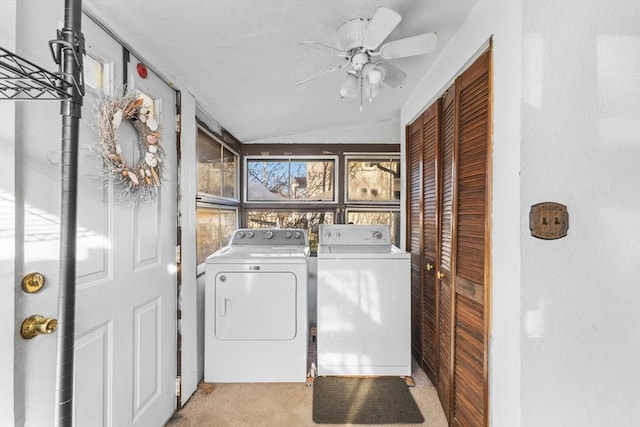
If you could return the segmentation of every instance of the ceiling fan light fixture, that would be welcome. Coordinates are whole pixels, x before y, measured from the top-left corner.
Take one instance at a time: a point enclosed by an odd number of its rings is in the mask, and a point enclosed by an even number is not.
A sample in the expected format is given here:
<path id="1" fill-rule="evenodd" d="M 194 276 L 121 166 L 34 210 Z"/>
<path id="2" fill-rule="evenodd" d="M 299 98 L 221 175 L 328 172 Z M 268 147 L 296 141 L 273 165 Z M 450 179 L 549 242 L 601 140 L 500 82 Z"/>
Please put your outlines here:
<path id="1" fill-rule="evenodd" d="M 347 73 L 346 77 L 341 86 L 339 92 L 341 98 L 356 98 L 357 96 L 358 82 L 358 78 L 355 74 L 351 73 Z"/>
<path id="2" fill-rule="evenodd" d="M 366 63 L 362 69 L 363 74 L 372 86 L 376 86 L 380 85 L 385 76 L 385 69 L 372 63 Z"/>

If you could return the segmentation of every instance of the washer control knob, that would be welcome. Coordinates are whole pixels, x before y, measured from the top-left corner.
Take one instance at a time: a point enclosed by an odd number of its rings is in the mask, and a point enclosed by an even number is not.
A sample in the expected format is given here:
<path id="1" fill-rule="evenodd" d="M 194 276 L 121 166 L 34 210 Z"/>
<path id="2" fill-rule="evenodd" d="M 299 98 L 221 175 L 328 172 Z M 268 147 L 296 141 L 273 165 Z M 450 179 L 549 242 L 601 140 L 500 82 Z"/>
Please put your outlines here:
<path id="1" fill-rule="evenodd" d="M 241 231 L 237 233 L 238 238 L 242 238 L 241 239 L 245 237 L 245 233 Z"/>
<path id="2" fill-rule="evenodd" d="M 250 231 L 248 232 L 247 233 L 248 238 L 253 238 L 254 234 L 254 233 Z"/>
<path id="3" fill-rule="evenodd" d="M 382 232 L 379 230 L 377 230 L 373 232 L 373 236 L 376 240 L 380 240 L 382 237 Z"/>
<path id="4" fill-rule="evenodd" d="M 273 238 L 274 234 L 274 232 L 270 230 L 264 232 L 264 238 L 269 239 Z"/>
<path id="5" fill-rule="evenodd" d="M 285 233 L 285 237 L 288 239 L 290 239 L 292 237 L 292 233 L 288 231 Z"/>
<path id="6" fill-rule="evenodd" d="M 302 236 L 302 233 L 300 231 L 296 231 L 295 234 L 295 238 L 298 239 Z"/>

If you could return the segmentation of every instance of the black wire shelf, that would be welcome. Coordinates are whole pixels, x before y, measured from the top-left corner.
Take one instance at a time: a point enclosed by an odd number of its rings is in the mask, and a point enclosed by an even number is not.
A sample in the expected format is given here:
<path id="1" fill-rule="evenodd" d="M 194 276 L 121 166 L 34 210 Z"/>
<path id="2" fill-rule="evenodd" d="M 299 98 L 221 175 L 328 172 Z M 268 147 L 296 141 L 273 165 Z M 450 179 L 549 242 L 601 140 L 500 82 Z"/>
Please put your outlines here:
<path id="1" fill-rule="evenodd" d="M 70 84 L 59 76 L 40 67 L 27 60 L 0 47 L 0 100 L 6 99 L 11 100 L 61 100 L 70 98 L 71 96 L 66 90 Z"/>

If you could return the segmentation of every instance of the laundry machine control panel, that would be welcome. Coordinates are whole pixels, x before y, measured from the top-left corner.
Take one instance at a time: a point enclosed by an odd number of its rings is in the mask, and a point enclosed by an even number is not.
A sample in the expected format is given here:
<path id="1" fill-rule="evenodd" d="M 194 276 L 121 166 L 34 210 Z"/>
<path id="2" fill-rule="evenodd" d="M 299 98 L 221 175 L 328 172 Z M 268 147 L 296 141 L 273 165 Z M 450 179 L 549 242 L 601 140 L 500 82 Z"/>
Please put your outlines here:
<path id="1" fill-rule="evenodd" d="M 320 232 L 319 243 L 326 245 L 391 245 L 390 225 L 367 225 L 345 224 L 324 224 L 320 226 Z"/>
<path id="2" fill-rule="evenodd" d="M 239 229 L 234 232 L 230 245 L 245 245 L 296 246 L 308 246 L 308 238 L 306 230 L 296 229 Z"/>

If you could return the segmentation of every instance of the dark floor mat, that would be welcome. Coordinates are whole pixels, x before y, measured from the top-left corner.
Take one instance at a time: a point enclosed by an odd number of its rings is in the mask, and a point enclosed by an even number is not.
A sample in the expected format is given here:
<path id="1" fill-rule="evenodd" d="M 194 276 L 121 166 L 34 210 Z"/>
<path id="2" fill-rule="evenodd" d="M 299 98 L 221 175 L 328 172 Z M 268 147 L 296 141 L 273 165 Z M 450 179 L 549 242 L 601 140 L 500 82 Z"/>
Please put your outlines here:
<path id="1" fill-rule="evenodd" d="M 313 385 L 313 422 L 320 424 L 415 424 L 423 423 L 424 419 L 403 378 L 397 377 L 367 378 L 341 377 L 317 377 Z"/>

